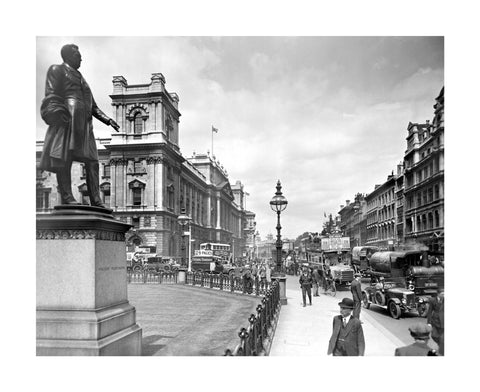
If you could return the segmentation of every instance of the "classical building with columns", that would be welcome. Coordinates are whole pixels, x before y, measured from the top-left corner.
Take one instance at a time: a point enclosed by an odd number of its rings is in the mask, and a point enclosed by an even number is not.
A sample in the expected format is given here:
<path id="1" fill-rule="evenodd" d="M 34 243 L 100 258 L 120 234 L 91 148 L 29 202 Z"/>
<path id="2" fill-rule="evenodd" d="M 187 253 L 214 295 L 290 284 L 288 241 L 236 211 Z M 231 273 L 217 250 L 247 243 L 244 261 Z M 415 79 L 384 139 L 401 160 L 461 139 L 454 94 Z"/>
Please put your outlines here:
<path id="1" fill-rule="evenodd" d="M 177 94 L 168 92 L 165 87 L 165 77 L 160 73 L 153 73 L 149 84 L 129 85 L 123 76 L 114 76 L 112 100 L 113 117 L 120 126 L 120 130 L 107 139 L 97 139 L 100 168 L 100 188 L 104 202 L 111 207 L 116 218 L 134 226 L 126 235 L 127 247 L 131 250 L 140 245 L 149 246 L 162 256 L 181 259 L 184 251 L 184 229 L 177 223 L 183 207 L 191 218 L 191 228 L 192 248 L 197 250 L 202 242 L 218 242 L 230 244 L 235 257 L 240 257 L 245 251 L 245 228 L 247 224 L 244 187 L 239 180 L 231 187 L 226 169 L 213 157 L 208 154 L 195 154 L 187 159 L 181 154 L 179 144 L 179 120 L 181 115 L 178 108 L 179 99 Z M 59 201 L 55 174 L 37 170 L 37 212 L 49 212 Z M 72 192 L 79 202 L 89 204 L 86 192 L 86 181 L 82 164 L 75 162 L 72 169 Z M 37 142 L 37 164 L 40 158 L 43 142 Z"/>
<path id="2" fill-rule="evenodd" d="M 444 89 L 442 88 L 434 106 L 434 118 L 431 124 L 428 120 L 425 124 L 409 123 L 407 131 L 407 148 L 404 158 L 404 196 L 405 202 L 404 217 L 405 242 L 421 244 L 428 246 L 430 251 L 443 257 L 444 249 Z"/>

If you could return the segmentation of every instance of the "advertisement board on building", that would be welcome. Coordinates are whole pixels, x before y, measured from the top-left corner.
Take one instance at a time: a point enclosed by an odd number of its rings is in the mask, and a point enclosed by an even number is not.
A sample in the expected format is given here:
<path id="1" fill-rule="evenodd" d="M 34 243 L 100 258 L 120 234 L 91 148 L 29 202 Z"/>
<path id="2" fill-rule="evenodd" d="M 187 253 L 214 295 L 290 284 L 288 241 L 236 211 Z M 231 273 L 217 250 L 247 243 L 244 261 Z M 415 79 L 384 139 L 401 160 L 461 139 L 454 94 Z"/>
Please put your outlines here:
<path id="1" fill-rule="evenodd" d="M 331 251 L 345 251 L 350 250 L 350 238 L 348 237 L 332 237 L 328 238 L 322 238 L 321 241 L 321 249 L 326 252 Z"/>

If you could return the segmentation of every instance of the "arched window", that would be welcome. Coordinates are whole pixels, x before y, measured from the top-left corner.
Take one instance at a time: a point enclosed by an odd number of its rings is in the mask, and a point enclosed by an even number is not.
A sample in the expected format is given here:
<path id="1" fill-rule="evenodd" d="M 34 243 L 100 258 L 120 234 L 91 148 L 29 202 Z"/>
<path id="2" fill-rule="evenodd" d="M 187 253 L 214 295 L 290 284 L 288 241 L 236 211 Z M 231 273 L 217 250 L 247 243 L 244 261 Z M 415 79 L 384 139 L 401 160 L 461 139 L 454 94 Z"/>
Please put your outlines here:
<path id="1" fill-rule="evenodd" d="M 435 210 L 435 227 L 439 227 L 440 225 L 440 220 L 439 211 L 437 210 Z"/>
<path id="2" fill-rule="evenodd" d="M 430 213 L 428 213 L 428 228 L 431 229 L 433 228 L 433 215 L 430 211 Z"/>
<path id="3" fill-rule="evenodd" d="M 141 134 L 143 131 L 143 121 L 142 117 L 140 113 L 137 113 L 134 118 L 134 134 Z"/>

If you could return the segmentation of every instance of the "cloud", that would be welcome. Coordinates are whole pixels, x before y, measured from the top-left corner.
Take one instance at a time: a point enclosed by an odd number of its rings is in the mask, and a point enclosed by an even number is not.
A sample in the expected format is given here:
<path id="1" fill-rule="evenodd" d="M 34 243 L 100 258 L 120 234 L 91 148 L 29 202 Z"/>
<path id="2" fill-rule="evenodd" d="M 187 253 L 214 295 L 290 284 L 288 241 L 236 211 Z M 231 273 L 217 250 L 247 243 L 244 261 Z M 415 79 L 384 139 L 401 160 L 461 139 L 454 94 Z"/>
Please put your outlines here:
<path id="1" fill-rule="evenodd" d="M 64 41 L 78 42 L 85 60 L 81 70 L 91 86 L 100 107 L 109 115 L 112 75 L 124 75 L 130 83 L 148 83 L 152 72 L 162 72 L 166 78 L 168 91 L 178 93 L 180 100 L 180 148 L 184 156 L 212 150 L 211 125 L 219 129 L 213 140 L 213 152 L 228 172 L 231 184 L 240 179 L 250 194 L 247 198 L 247 208 L 256 213 L 257 226 L 262 237 L 275 231 L 275 216 L 268 204 L 275 191 L 276 180 L 280 179 L 289 204 L 282 216 L 282 233 L 288 237 L 295 237 L 307 230 L 320 231 L 324 212 L 336 214 L 346 199 L 352 199 L 356 192 L 370 193 L 376 183 L 381 183 L 403 158 L 407 123 L 432 119 L 434 99 L 443 85 L 443 45 L 429 45 L 423 42 L 429 38 L 397 40 L 392 38 L 264 37 L 113 37 L 107 38 L 71 37 L 67 38 L 40 38 L 37 43 L 37 107 L 42 99 L 45 73 L 48 65 L 57 61 L 59 48 Z M 98 122 L 94 123 L 96 135 L 108 135 L 111 131 Z M 46 128 L 37 115 L 37 137 Z"/>

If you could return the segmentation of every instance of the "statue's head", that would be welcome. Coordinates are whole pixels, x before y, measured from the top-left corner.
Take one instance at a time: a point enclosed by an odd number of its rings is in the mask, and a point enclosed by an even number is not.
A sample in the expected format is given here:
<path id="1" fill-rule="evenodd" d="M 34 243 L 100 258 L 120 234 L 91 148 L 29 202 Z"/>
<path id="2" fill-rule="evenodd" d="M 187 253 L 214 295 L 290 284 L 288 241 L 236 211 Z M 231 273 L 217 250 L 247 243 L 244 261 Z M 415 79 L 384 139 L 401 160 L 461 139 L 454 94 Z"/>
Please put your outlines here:
<path id="1" fill-rule="evenodd" d="M 80 66 L 82 59 L 79 50 L 78 46 L 74 44 L 67 44 L 62 47 L 61 52 L 61 56 L 64 62 L 77 70 Z"/>

